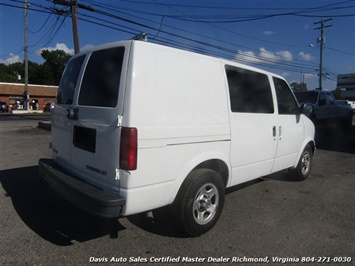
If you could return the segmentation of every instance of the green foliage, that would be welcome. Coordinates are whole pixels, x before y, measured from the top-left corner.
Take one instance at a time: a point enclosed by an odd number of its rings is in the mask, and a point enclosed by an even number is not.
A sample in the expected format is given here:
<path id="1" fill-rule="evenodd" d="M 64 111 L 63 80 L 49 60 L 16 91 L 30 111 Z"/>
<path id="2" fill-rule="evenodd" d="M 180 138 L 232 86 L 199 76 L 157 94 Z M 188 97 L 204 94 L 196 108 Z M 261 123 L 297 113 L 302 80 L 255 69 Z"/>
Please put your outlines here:
<path id="1" fill-rule="evenodd" d="M 291 89 L 294 91 L 306 91 L 308 90 L 307 85 L 307 84 L 302 82 L 300 83 L 296 82 L 292 82 L 290 85 Z"/>
<path id="2" fill-rule="evenodd" d="M 42 65 L 31 61 L 28 62 L 29 84 L 50 85 L 59 85 L 60 79 L 66 65 L 71 56 L 62 50 L 55 50 L 51 51 L 47 50 L 42 50 L 41 55 L 45 61 Z M 6 65 L 0 63 L 0 82 L 8 82 L 13 83 L 20 82 L 24 82 L 24 63 L 17 62 L 12 64 Z M 21 75 L 21 80 L 18 80 L 18 75 Z"/>
<path id="3" fill-rule="evenodd" d="M 0 64 L 0 81 L 4 82 L 8 82 L 12 83 L 14 82 L 18 82 L 17 76 L 18 77 L 23 71 L 23 64 L 21 63 L 15 63 L 8 65 Z"/>

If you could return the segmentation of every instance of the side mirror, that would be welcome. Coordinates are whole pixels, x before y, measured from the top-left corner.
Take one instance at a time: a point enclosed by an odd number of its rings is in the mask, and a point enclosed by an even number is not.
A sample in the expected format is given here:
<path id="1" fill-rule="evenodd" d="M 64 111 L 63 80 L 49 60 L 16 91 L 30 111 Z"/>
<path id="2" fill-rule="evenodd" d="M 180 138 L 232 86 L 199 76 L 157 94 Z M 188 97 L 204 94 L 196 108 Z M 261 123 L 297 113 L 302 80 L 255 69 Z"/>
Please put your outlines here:
<path id="1" fill-rule="evenodd" d="M 299 115 L 303 113 L 304 104 L 299 104 L 301 105 L 295 108 L 295 112 L 293 112 L 297 115 Z"/>
<path id="2" fill-rule="evenodd" d="M 311 116 L 314 110 L 314 109 L 313 105 L 309 104 L 302 104 L 300 108 L 303 108 L 301 109 L 303 114 L 309 117 Z"/>

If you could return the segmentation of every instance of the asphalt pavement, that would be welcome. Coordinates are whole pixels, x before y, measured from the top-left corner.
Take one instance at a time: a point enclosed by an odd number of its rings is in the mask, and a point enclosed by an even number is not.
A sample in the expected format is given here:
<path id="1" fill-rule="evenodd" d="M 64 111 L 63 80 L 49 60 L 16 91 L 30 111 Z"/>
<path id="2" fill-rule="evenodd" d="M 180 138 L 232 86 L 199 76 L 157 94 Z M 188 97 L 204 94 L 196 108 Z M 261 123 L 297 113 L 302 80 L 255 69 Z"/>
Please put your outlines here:
<path id="1" fill-rule="evenodd" d="M 342 133 L 332 130 L 322 132 L 317 136 L 318 142 L 311 175 L 307 180 L 300 182 L 290 181 L 283 172 L 262 178 L 227 190 L 225 205 L 220 219 L 215 227 L 208 233 L 198 238 L 186 238 L 176 231 L 165 208 L 152 211 L 155 219 L 147 218 L 144 213 L 118 219 L 98 219 L 76 208 L 53 191 L 39 176 L 37 163 L 39 158 L 52 156 L 47 144 L 51 140 L 50 131 L 38 128 L 38 122 L 43 118 L 0 116 L 0 231 L 0 265 L 87 265 L 93 263 L 101 265 L 134 265 L 149 264 L 166 265 L 188 263 L 192 265 L 218 264 L 261 265 L 265 264 L 278 265 L 286 263 L 290 265 L 310 264 L 347 265 L 354 263 L 355 257 L 355 128 L 350 132 Z"/>

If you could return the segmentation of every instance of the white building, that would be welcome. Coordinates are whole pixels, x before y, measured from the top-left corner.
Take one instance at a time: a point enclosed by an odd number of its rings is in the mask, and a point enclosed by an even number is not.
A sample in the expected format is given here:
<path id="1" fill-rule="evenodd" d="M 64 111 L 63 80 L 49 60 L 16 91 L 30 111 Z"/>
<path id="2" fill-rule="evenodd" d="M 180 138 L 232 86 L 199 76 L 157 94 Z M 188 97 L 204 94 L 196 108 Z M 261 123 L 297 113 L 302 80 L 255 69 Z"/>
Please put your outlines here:
<path id="1" fill-rule="evenodd" d="M 337 88 L 341 89 L 341 98 L 344 99 L 348 100 L 355 101 L 355 73 L 352 73 L 348 74 L 339 74 L 337 78 Z"/>

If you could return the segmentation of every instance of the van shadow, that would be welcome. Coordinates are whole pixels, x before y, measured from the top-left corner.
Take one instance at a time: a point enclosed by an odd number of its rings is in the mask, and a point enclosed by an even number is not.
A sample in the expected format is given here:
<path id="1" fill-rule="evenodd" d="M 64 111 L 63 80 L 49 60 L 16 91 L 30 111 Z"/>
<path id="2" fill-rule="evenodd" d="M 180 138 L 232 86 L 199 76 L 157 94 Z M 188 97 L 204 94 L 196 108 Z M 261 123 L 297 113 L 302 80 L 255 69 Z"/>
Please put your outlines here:
<path id="1" fill-rule="evenodd" d="M 44 239 L 60 246 L 72 245 L 74 241 L 83 242 L 107 235 L 111 238 L 118 238 L 118 232 L 125 229 L 118 221 L 118 219 L 105 219 L 96 217 L 88 214 L 80 210 L 57 194 L 39 175 L 38 166 L 25 167 L 0 171 L 0 181 L 5 191 L 5 196 L 11 198 L 15 210 L 26 225 Z"/>
<path id="2" fill-rule="evenodd" d="M 188 238 L 188 236 L 183 234 L 176 229 L 172 220 L 171 215 L 171 211 L 169 206 L 168 206 L 157 209 L 150 212 L 136 214 L 131 216 L 127 217 L 130 222 L 141 229 L 157 235 L 179 238 Z"/>

